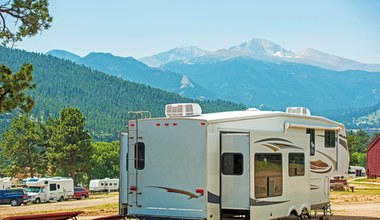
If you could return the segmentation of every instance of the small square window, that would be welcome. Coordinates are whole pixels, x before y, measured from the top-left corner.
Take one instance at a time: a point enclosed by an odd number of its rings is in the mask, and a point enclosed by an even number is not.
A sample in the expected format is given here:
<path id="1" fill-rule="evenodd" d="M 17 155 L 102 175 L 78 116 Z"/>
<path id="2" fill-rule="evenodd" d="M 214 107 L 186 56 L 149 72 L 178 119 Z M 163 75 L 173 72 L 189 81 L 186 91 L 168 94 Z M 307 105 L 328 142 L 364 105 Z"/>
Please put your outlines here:
<path id="1" fill-rule="evenodd" d="M 304 176 L 305 172 L 305 158 L 303 153 L 289 153 L 289 176 Z"/>
<path id="2" fill-rule="evenodd" d="M 325 147 L 328 148 L 335 148 L 336 144 L 336 132 L 333 130 L 325 130 Z"/>
<path id="3" fill-rule="evenodd" d="M 221 161 L 222 165 L 222 173 L 225 175 L 242 175 L 243 173 L 243 155 L 240 153 L 224 153 L 223 152 Z"/>

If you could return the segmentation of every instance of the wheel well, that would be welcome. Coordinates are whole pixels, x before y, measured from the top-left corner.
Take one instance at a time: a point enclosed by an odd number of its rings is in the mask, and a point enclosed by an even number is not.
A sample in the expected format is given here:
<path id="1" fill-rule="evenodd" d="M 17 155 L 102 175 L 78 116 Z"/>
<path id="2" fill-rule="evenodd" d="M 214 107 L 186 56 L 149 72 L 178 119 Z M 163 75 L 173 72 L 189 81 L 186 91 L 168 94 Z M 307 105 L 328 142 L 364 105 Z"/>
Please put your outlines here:
<path id="1" fill-rule="evenodd" d="M 294 209 L 290 212 L 290 216 L 293 215 L 298 216 L 298 212 Z"/>

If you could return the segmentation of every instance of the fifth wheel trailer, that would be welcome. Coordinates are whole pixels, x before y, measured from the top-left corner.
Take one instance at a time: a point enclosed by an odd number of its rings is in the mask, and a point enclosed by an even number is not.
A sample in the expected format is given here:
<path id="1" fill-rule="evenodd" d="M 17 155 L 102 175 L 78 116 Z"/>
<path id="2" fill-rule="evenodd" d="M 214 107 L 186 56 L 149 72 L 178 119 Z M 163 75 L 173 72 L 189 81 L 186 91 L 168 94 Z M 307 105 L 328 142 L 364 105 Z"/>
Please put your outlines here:
<path id="1" fill-rule="evenodd" d="M 325 207 L 329 202 L 329 179 L 334 176 L 346 176 L 348 168 L 349 158 L 345 129 L 342 124 L 319 116 L 311 115 L 307 108 L 288 108 L 286 112 L 274 111 L 260 111 L 256 109 L 249 109 L 245 111 L 237 111 L 203 114 L 199 105 L 186 103 L 166 105 L 166 118 L 151 118 L 148 112 L 128 112 L 127 133 L 121 133 L 120 166 L 121 185 L 120 194 L 120 214 L 127 217 L 143 219 L 216 219 L 238 217 L 248 219 L 273 219 L 293 215 L 307 215 L 311 210 Z"/>

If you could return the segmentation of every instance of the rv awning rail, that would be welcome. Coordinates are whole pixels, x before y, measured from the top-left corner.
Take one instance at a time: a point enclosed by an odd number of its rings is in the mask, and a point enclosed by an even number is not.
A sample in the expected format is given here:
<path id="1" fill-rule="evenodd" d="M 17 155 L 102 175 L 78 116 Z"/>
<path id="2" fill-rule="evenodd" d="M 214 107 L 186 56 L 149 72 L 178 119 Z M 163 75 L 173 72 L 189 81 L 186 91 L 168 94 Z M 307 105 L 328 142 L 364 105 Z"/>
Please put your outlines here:
<path id="1" fill-rule="evenodd" d="M 286 131 L 290 128 L 309 128 L 314 129 L 329 130 L 333 130 L 338 131 L 342 128 L 338 126 L 324 126 L 320 125 L 304 124 L 298 123 L 286 122 L 285 125 L 285 131 Z"/>

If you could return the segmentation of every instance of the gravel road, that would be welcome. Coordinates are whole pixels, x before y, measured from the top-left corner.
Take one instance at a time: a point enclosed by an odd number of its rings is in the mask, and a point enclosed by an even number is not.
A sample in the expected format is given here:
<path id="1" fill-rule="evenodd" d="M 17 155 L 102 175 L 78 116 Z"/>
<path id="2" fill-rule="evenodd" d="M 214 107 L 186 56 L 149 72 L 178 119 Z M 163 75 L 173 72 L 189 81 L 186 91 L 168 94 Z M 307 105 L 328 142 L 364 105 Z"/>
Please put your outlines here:
<path id="1" fill-rule="evenodd" d="M 113 203 L 118 202 L 118 195 L 111 195 L 106 198 L 97 198 L 82 200 L 74 200 L 62 202 L 40 204 L 22 205 L 18 207 L 12 207 L 9 205 L 0 205 L 0 219 L 5 217 L 9 215 L 21 215 L 24 213 L 28 213 L 40 211 L 45 211 L 49 212 L 54 210 L 65 211 L 72 211 L 72 209 L 84 208 L 88 207 L 97 206 L 109 203 Z M 365 204 L 346 204 L 342 205 L 336 204 L 332 206 L 333 215 L 327 219 L 336 220 L 371 220 L 380 219 L 380 203 L 369 203 Z M 77 219 L 83 220 L 95 218 L 88 216 L 84 216 Z M 297 219 L 295 218 L 285 218 L 288 219 Z"/>

